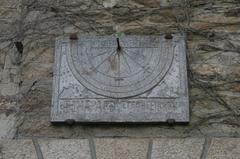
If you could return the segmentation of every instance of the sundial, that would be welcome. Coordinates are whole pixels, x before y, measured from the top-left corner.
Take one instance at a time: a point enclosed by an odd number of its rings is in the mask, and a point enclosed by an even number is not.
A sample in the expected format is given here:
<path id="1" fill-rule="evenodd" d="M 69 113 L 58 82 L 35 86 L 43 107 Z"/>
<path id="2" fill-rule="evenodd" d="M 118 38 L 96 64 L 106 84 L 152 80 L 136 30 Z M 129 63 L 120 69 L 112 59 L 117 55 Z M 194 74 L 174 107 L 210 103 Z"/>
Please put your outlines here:
<path id="1" fill-rule="evenodd" d="M 120 38 L 112 37 L 82 38 L 77 41 L 78 45 L 72 44 L 71 50 L 67 56 L 68 58 L 68 62 L 73 74 L 80 83 L 87 88 L 97 94 L 112 98 L 124 98 L 138 95 L 143 93 L 152 88 L 161 81 L 167 72 L 171 65 L 173 60 L 173 43 L 168 40 L 163 40 L 158 37 L 143 37 L 132 36 Z M 168 45 L 168 48 L 163 47 L 163 45 Z M 148 45 L 145 44 L 147 41 Z"/>
<path id="2" fill-rule="evenodd" d="M 81 35 L 73 37 L 60 37 L 56 40 L 55 59 L 54 81 L 53 88 L 53 102 L 51 116 L 51 122 L 64 122 L 68 121 L 83 122 L 164 122 L 168 121 L 179 122 L 188 122 L 189 118 L 189 110 L 187 84 L 185 45 L 185 36 L 180 34 L 175 34 L 171 35 L 152 36 L 142 36 L 132 35 L 119 37 L 113 36 L 99 36 Z"/>

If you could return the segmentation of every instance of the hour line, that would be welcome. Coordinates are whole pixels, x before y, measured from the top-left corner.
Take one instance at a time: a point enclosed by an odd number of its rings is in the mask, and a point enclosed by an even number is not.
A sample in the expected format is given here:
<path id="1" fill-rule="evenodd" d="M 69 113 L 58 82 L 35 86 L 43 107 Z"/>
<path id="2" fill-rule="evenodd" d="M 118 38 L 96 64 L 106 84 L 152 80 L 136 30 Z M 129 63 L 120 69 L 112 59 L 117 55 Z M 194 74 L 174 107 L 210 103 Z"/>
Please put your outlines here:
<path id="1" fill-rule="evenodd" d="M 91 58 L 95 58 L 102 55 L 109 53 L 108 51 L 106 52 L 104 52 L 100 54 L 94 56 Z"/>
<path id="2" fill-rule="evenodd" d="M 137 62 L 129 55 L 128 54 L 125 50 L 124 53 L 126 53 L 127 56 L 135 63 L 140 66 L 143 70 L 149 72 L 147 73 L 152 73 L 145 69 L 145 66 L 143 66 Z"/>
<path id="3" fill-rule="evenodd" d="M 123 58 L 123 59 L 127 65 L 129 70 L 130 70 L 130 74 L 132 72 L 129 64 L 127 61 L 127 60 L 124 54 L 122 54 Z"/>
<path id="4" fill-rule="evenodd" d="M 110 57 L 115 53 L 115 50 L 110 54 L 111 55 L 106 58 L 99 64 L 95 67 L 94 68 L 93 70 L 95 70 L 99 67 Z"/>

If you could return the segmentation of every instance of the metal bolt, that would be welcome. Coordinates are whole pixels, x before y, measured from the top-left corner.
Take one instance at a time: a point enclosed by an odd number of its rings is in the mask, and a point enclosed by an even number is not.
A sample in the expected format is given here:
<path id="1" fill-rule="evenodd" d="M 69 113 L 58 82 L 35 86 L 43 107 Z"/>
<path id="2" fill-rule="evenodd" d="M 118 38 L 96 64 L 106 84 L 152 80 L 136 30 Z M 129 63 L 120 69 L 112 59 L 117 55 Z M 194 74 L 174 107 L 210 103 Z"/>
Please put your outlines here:
<path id="1" fill-rule="evenodd" d="M 166 122 L 170 125 L 174 125 L 175 123 L 175 119 L 167 119 L 167 121 Z"/>
<path id="2" fill-rule="evenodd" d="M 77 34 L 71 34 L 70 36 L 70 40 L 77 40 L 78 38 Z"/>
<path id="3" fill-rule="evenodd" d="M 72 125 L 76 122 L 75 121 L 74 119 L 69 119 L 65 120 L 66 123 L 70 125 Z"/>
<path id="4" fill-rule="evenodd" d="M 172 39 L 174 37 L 169 33 L 165 35 L 165 39 Z"/>

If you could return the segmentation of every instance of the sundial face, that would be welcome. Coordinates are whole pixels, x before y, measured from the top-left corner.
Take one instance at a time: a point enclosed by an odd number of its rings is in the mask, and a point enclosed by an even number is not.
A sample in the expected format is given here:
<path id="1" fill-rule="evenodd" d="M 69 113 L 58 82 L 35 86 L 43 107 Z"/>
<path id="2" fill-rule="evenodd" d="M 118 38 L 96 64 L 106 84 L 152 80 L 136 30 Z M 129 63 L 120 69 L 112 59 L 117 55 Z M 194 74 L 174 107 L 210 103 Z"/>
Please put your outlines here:
<path id="1" fill-rule="evenodd" d="M 51 122 L 64 122 L 73 120 L 77 122 L 153 122 L 165 122 L 169 121 L 184 122 L 189 122 L 189 108 L 187 82 L 185 36 L 181 34 L 172 34 L 172 36 L 161 35 L 157 36 L 125 36 L 118 38 L 114 36 L 84 36 L 80 35 L 76 38 L 66 36 L 57 38 L 55 50 L 55 59 L 53 83 L 53 89 L 51 117 Z"/>
<path id="2" fill-rule="evenodd" d="M 172 40 L 161 38 L 158 36 L 144 36 L 144 38 L 140 36 L 129 36 L 120 38 L 112 37 L 82 37 L 76 41 L 72 41 L 70 49 L 68 53 L 68 63 L 71 70 L 76 79 L 84 86 L 90 90 L 100 95 L 115 98 L 123 98 L 130 97 L 142 94 L 151 89 L 159 83 L 160 83 L 168 71 L 172 64 L 174 52 L 174 43 Z"/>

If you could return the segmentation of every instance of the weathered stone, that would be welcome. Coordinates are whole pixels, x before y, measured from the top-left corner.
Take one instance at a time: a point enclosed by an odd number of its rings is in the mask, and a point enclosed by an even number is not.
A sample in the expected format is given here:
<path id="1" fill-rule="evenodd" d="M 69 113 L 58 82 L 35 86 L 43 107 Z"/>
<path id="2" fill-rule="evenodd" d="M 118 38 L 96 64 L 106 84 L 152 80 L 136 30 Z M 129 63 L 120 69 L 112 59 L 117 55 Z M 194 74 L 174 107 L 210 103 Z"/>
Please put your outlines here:
<path id="1" fill-rule="evenodd" d="M 39 143 L 43 157 L 47 159 L 54 159 L 58 158 L 65 159 L 91 159 L 90 149 L 88 140 L 86 139 L 62 139 L 56 140 L 58 139 L 53 139 L 51 140 L 40 140 Z"/>
<path id="2" fill-rule="evenodd" d="M 220 68 L 219 70 L 215 64 L 215 66 L 211 64 L 199 64 L 201 65 L 196 65 L 192 67 L 194 72 L 196 73 L 203 76 L 212 76 L 217 75 L 221 73 L 220 70 Z"/>
<path id="3" fill-rule="evenodd" d="M 167 37 L 167 35 L 155 36 L 128 36 L 120 37 L 119 42 L 122 47 L 117 45 L 116 37 L 105 37 L 87 36 L 81 37 L 77 40 L 69 41 L 68 37 L 59 38 L 56 43 L 56 60 L 55 64 L 52 114 L 51 118 L 52 122 L 63 122 L 69 119 L 79 122 L 165 122 L 169 119 L 175 122 L 189 122 L 188 93 L 186 74 L 185 43 L 183 34 L 173 34 Z M 75 58 L 80 56 L 82 58 Z"/>
<path id="4" fill-rule="evenodd" d="M 6 112 L 1 112 L 1 103 L 0 106 L 0 139 L 10 139 L 14 137 L 15 136 L 16 128 L 16 115 L 17 114 L 9 112 L 11 113 L 9 114 Z"/>
<path id="5" fill-rule="evenodd" d="M 93 136 L 102 137 L 109 137 L 113 136 L 126 137 L 183 137 L 190 136 L 194 137 L 199 136 L 240 137 L 239 117 L 235 114 L 239 112 L 239 67 L 239 45 L 240 35 L 238 11 L 239 11 L 239 0 L 219 0 L 215 1 L 197 0 L 182 1 L 178 0 L 117 0 L 117 3 L 111 8 L 104 8 L 102 0 L 71 0 L 73 1 L 59 0 L 54 1 L 48 0 L 0 0 L 0 76 L 4 77 L 0 83 L 8 84 L 10 80 L 10 75 L 12 66 L 7 57 L 10 53 L 13 42 L 17 36 L 22 35 L 24 39 L 24 55 L 23 68 L 21 72 L 22 76 L 20 83 L 22 92 L 19 95 L 24 97 L 16 104 L 21 106 L 17 117 L 25 119 L 19 121 L 18 133 L 16 137 L 23 138 L 29 137 L 76 138 Z M 191 121 L 189 125 L 168 127 L 169 126 L 138 125 L 140 126 L 124 125 L 118 126 L 112 125 L 108 126 L 92 125 L 82 126 L 76 125 L 72 127 L 64 126 L 54 126 L 50 124 L 49 115 L 51 103 L 51 94 L 52 82 L 45 83 L 44 86 L 40 83 L 46 78 L 52 81 L 52 67 L 55 37 L 67 33 L 83 33 L 107 35 L 113 34 L 113 24 L 120 25 L 120 31 L 129 34 L 159 35 L 161 33 L 181 31 L 187 32 L 187 55 L 189 59 L 189 65 L 193 66 L 194 70 L 189 69 L 191 112 Z M 5 115 L 8 100 L 0 106 Z M 24 25 L 23 31 L 18 32 L 19 28 L 19 21 Z M 14 100 L 15 96 L 8 96 L 10 101 Z M 0 101 L 3 101 L 5 97 L 0 96 Z M 9 120 L 15 120 L 10 114 Z M 8 89 L 3 90 L 0 86 L 1 91 L 8 92 Z M 7 116 L 1 115 L 5 120 Z M 19 20 L 21 14 L 23 20 Z M 203 62 L 203 68 L 200 67 Z M 21 9 L 22 4 L 25 6 Z M 197 64 L 200 68 L 196 68 Z M 36 85 L 33 81 L 37 81 Z"/>
<path id="6" fill-rule="evenodd" d="M 240 157 L 240 139 L 238 138 L 213 138 L 211 144 L 209 150 L 208 149 L 207 159 L 239 159 Z"/>
<path id="7" fill-rule="evenodd" d="M 1 7 L 6 8 L 13 8 L 13 9 L 18 7 L 20 3 L 19 4 L 20 0 L 1 0 L 0 5 Z"/>
<path id="8" fill-rule="evenodd" d="M 38 48 L 34 48 L 30 49 L 29 47 L 28 51 L 29 55 L 25 58 L 23 65 L 25 65 L 25 67 L 28 67 L 28 64 L 33 62 L 34 61 L 35 63 L 44 64 L 50 64 L 54 62 L 54 50 L 55 49 L 51 48 L 51 44 L 49 47 L 40 47 L 34 46 Z M 39 45 L 38 43 L 34 43 L 33 45 Z"/>
<path id="9" fill-rule="evenodd" d="M 40 63 L 42 64 L 36 63 L 32 63 L 28 65 L 27 64 L 26 68 L 24 68 L 21 75 L 21 79 L 26 80 L 36 79 L 36 80 L 42 77 L 47 77 L 52 76 L 52 68 L 53 64 L 46 64 Z"/>
<path id="10" fill-rule="evenodd" d="M 160 159 L 158 158 L 165 159 L 177 159 L 175 158 L 182 159 L 199 159 L 201 155 L 203 149 L 204 139 L 202 138 L 188 138 L 184 139 L 157 139 L 153 141 L 153 145 L 151 159 Z"/>
<path id="11" fill-rule="evenodd" d="M 0 94 L 1 95 L 6 96 L 10 95 L 8 96 L 14 95 L 18 92 L 19 88 L 18 84 L 14 83 L 9 83 L 5 84 L 0 84 L 0 89 L 1 87 Z"/>
<path id="12" fill-rule="evenodd" d="M 3 159 L 37 159 L 37 158 L 34 146 L 31 140 L 10 140 L 6 141 L 4 140 L 0 140 L 0 158 Z"/>
<path id="13" fill-rule="evenodd" d="M 223 117 L 219 119 L 211 119 L 213 120 L 208 119 L 209 118 L 213 118 L 217 115 L 214 114 L 213 115 L 209 115 L 211 116 L 207 118 L 209 122 L 204 122 L 206 123 L 199 125 L 201 126 L 197 126 L 201 131 L 202 134 L 209 136 L 221 137 L 225 135 L 226 134 L 230 137 L 232 137 L 239 136 L 240 134 L 239 126 L 238 121 L 238 119 L 233 119 L 229 117 L 228 118 L 224 117 L 226 118 Z M 224 114 L 221 116 L 229 116 Z M 196 124 L 198 124 L 197 122 Z M 210 123 L 212 124 L 209 124 Z"/>
<path id="14" fill-rule="evenodd" d="M 148 139 L 108 139 L 104 138 L 106 139 L 95 139 L 96 157 L 99 159 L 142 159 L 146 159 L 149 141 Z"/>
<path id="15" fill-rule="evenodd" d="M 113 7 L 117 4 L 118 0 L 104 0 L 103 2 L 103 6 L 106 8 L 112 8 Z"/>
<path id="16" fill-rule="evenodd" d="M 230 71 L 227 66 L 223 65 L 209 64 L 193 64 L 192 66 L 192 70 L 196 75 L 208 77 L 219 77 L 225 79 L 228 77 L 230 79 L 235 79 L 240 77 L 240 71 L 239 66 L 231 66 L 232 69 Z"/>

